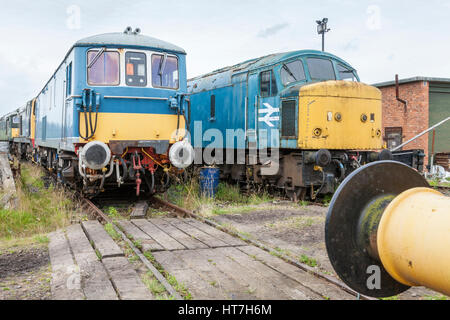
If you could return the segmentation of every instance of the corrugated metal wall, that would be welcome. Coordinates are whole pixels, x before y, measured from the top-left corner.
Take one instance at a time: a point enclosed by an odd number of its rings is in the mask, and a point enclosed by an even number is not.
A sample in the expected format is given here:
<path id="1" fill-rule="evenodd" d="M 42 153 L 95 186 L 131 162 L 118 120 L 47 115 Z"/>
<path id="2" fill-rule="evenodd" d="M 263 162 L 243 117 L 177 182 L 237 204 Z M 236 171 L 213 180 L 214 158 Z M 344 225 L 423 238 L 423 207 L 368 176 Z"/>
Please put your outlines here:
<path id="1" fill-rule="evenodd" d="M 450 84 L 444 83 L 430 83 L 430 98 L 429 111 L 430 127 L 450 116 Z M 450 153 L 450 121 L 438 127 L 436 131 L 435 148 L 435 153 Z M 429 133 L 429 141 L 430 155 L 432 148 L 432 142 L 433 134 Z"/>

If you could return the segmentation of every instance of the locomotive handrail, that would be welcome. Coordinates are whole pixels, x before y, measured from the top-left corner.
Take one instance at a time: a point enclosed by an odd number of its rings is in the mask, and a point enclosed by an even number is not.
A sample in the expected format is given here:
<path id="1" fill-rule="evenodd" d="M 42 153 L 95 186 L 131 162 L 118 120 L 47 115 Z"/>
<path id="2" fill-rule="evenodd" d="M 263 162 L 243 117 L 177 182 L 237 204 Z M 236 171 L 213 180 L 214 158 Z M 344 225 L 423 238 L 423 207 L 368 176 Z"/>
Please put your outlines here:
<path id="1" fill-rule="evenodd" d="M 104 99 L 130 99 L 147 100 L 158 100 L 167 101 L 168 99 L 169 98 L 153 97 L 142 97 L 124 96 L 104 96 Z"/>

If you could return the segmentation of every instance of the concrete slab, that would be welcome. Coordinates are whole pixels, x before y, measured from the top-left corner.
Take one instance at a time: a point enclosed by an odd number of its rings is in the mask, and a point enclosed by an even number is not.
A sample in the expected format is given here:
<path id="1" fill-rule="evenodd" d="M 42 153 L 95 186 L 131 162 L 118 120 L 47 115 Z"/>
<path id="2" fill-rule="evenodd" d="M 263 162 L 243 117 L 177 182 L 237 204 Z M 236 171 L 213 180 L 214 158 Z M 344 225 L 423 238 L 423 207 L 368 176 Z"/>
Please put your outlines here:
<path id="1" fill-rule="evenodd" d="M 145 201 L 141 201 L 137 203 L 133 209 L 133 210 L 131 214 L 131 219 L 144 219 L 145 217 L 149 206 L 147 202 Z"/>
<path id="2" fill-rule="evenodd" d="M 99 222 L 95 220 L 89 221 L 83 221 L 82 226 L 86 234 L 96 250 L 98 250 L 102 258 L 115 257 L 125 256 L 121 249 L 108 234 L 105 230 L 103 226 Z"/>
<path id="3" fill-rule="evenodd" d="M 111 283 L 103 265 L 99 260 L 95 252 L 80 225 L 76 224 L 67 228 L 67 236 L 76 261 L 80 269 L 82 290 L 88 300 L 117 300 L 118 296 Z"/>
<path id="4" fill-rule="evenodd" d="M 65 236 L 64 231 L 57 231 L 49 235 L 49 252 L 52 269 L 51 291 L 54 300 L 83 300 L 85 297 L 81 288 L 81 277 L 78 266 L 74 262 L 70 249 L 69 243 Z"/>
<path id="5" fill-rule="evenodd" d="M 196 239 L 182 231 L 163 219 L 150 219 L 148 221 L 156 226 L 167 234 L 171 237 L 181 243 L 187 248 L 193 250 L 193 249 L 208 248 L 208 246 Z"/>
<path id="6" fill-rule="evenodd" d="M 278 258 L 259 248 L 251 246 L 244 247 L 238 249 L 249 255 L 254 256 L 257 260 L 261 261 L 265 264 L 299 283 L 306 285 L 312 290 L 323 297 L 327 297 L 333 300 L 353 300 L 356 298 L 335 286 L 331 285 L 324 280 L 318 278 Z"/>
<path id="7" fill-rule="evenodd" d="M 175 250 L 181 250 L 186 249 L 186 247 L 147 220 L 143 219 L 138 219 L 131 222 L 152 238 L 166 250 L 172 251 Z"/>
<path id="8" fill-rule="evenodd" d="M 142 246 L 142 250 L 144 253 L 148 251 L 161 251 L 165 249 L 153 239 L 149 235 L 145 233 L 134 224 L 130 221 L 121 221 L 118 222 L 120 226 L 127 235 L 132 237 L 132 239 L 140 242 Z"/>
<path id="9" fill-rule="evenodd" d="M 194 219 L 190 218 L 183 220 L 187 223 L 214 237 L 226 243 L 231 246 L 243 246 L 247 245 L 245 242 L 224 232 L 217 229 L 211 226 Z"/>
<path id="10" fill-rule="evenodd" d="M 184 220 L 175 218 L 165 218 L 164 220 L 170 223 L 185 233 L 207 245 L 207 246 L 211 248 L 224 247 L 230 246 L 227 243 L 202 231 L 196 227 L 184 222 Z"/>
<path id="11" fill-rule="evenodd" d="M 119 295 L 120 299 L 125 300 L 153 300 L 154 298 L 151 293 L 144 284 L 133 267 L 125 257 L 116 257 L 114 258 L 107 258 L 102 261 L 107 271 L 111 278 L 111 280 Z"/>

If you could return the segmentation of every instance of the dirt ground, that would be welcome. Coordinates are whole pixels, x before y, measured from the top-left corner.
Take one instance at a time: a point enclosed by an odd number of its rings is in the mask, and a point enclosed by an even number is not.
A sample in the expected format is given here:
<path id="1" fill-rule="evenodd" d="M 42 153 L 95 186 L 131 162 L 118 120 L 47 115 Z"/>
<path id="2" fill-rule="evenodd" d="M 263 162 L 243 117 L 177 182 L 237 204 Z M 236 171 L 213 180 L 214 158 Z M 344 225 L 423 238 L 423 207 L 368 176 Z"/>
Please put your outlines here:
<path id="1" fill-rule="evenodd" d="M 214 216 L 214 220 L 237 231 L 243 235 L 259 241 L 283 253 L 317 268 L 320 272 L 337 277 L 328 258 L 325 243 L 324 226 L 328 208 L 314 205 L 308 206 L 302 206 L 284 202 L 276 204 L 262 205 L 257 207 L 251 212 L 246 211 L 240 214 L 233 210 L 233 214 Z M 408 292 L 392 298 L 401 300 L 418 299 L 439 299 L 443 296 L 424 288 L 412 288 Z"/>
<path id="2" fill-rule="evenodd" d="M 0 253 L 0 300 L 47 300 L 51 299 L 50 281 L 51 281 L 51 269 L 48 251 L 45 246 L 35 247 L 26 247 L 15 247 L 7 249 L 2 249 Z"/>

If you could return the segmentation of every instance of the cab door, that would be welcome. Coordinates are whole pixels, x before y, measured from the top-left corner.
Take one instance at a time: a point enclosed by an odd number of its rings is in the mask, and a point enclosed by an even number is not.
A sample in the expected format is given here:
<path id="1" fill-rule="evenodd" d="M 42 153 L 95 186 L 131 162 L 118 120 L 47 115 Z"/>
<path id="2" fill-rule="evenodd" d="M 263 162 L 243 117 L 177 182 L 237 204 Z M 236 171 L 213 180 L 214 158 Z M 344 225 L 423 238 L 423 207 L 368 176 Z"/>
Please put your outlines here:
<path id="1" fill-rule="evenodd" d="M 258 82 L 259 74 L 257 73 L 252 73 L 248 75 L 247 82 L 247 89 L 246 112 L 246 145 L 247 149 L 256 148 L 257 138 L 257 128 L 258 120 L 257 122 L 259 99 L 260 99 L 259 92 L 259 80 Z"/>
<path id="2" fill-rule="evenodd" d="M 258 110 L 257 122 L 258 132 L 257 131 L 259 149 L 274 148 L 279 148 L 280 111 L 280 101 L 278 93 L 277 81 L 273 70 L 267 70 L 260 72 L 259 77 L 260 96 Z"/>

